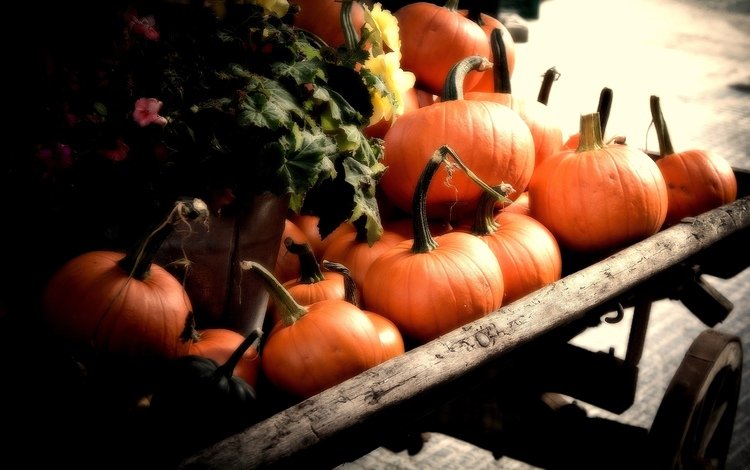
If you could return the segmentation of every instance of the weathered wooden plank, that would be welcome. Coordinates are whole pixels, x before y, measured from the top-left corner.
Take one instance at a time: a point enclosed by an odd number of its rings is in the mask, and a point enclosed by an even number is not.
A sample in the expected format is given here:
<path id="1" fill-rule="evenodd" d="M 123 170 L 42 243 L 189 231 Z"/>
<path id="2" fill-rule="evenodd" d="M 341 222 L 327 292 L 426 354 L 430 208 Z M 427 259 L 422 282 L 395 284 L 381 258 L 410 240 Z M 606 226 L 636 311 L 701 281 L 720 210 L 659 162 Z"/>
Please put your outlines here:
<path id="1" fill-rule="evenodd" d="M 498 358 L 519 347 L 582 317 L 591 309 L 612 299 L 732 234 L 750 227 L 750 196 L 703 214 L 630 246 L 599 262 L 595 263 L 461 328 L 457 329 L 272 416 L 265 420 L 206 449 L 182 462 L 181 468 L 258 468 L 273 464 L 342 434 L 386 411 L 392 411 L 400 405 Z"/>

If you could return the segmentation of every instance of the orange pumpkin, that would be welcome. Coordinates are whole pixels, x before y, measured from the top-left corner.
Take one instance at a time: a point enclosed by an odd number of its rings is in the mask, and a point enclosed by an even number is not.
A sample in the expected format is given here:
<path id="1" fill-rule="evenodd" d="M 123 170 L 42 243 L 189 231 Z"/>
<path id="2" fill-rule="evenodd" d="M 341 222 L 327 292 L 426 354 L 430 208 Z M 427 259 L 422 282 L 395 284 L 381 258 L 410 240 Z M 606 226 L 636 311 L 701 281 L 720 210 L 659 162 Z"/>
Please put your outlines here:
<path id="1" fill-rule="evenodd" d="M 226 363 L 245 340 L 244 336 L 232 330 L 220 328 L 209 328 L 196 331 L 189 347 L 188 354 L 208 358 L 220 365 Z M 241 378 L 248 384 L 255 388 L 260 367 L 260 357 L 256 348 L 248 348 L 242 355 L 233 371 L 233 375 Z"/>
<path id="2" fill-rule="evenodd" d="M 531 215 L 545 225 L 554 235 L 560 245 L 575 251 L 586 252 L 608 251 L 645 238 L 657 232 L 664 222 L 667 211 L 667 188 L 659 169 L 650 157 L 640 150 L 621 144 L 604 144 L 601 136 L 598 113 L 582 115 L 580 129 L 581 139 L 577 150 L 564 150 L 550 157 L 537 168 L 529 186 L 529 199 Z"/>
<path id="3" fill-rule="evenodd" d="M 501 305 L 503 293 L 503 277 L 498 261 L 488 246 L 472 234 L 453 231 L 434 237 L 430 233 L 425 210 L 426 196 L 430 182 L 446 155 L 435 154 L 427 163 L 415 190 L 414 209 L 417 222 L 414 239 L 401 242 L 385 252 L 372 263 L 362 286 L 364 307 L 368 310 L 376 312 L 394 322 L 403 334 L 418 342 L 425 342 L 473 320 L 480 318 Z"/>
<path id="4" fill-rule="evenodd" d="M 562 272 L 562 257 L 558 244 L 551 232 L 538 221 L 527 215 L 503 211 L 495 213 L 495 200 L 486 195 L 472 223 L 465 223 L 456 229 L 474 234 L 486 243 L 498 259 L 503 274 L 504 286 L 503 305 L 512 302 L 548 284 L 560 279 Z"/>
<path id="5" fill-rule="evenodd" d="M 402 6 L 394 13 L 399 25 L 399 34 L 401 42 L 401 64 L 403 69 L 414 73 L 416 77 L 416 86 L 433 94 L 439 95 L 449 71 L 455 63 L 467 56 L 476 55 L 488 57 L 490 53 L 489 43 L 485 33 L 479 25 L 459 12 L 457 0 L 447 0 L 443 6 L 425 2 L 416 2 Z M 468 77 L 465 83 L 466 89 L 471 89 L 481 78 L 480 74 L 476 73 Z"/>
<path id="6" fill-rule="evenodd" d="M 93 251 L 83 253 L 69 260 L 57 270 L 47 282 L 43 295 L 43 311 L 45 323 L 53 333 L 78 346 L 92 348 L 98 353 L 140 360 L 172 359 L 187 354 L 189 344 L 183 340 L 186 328 L 191 326 L 192 305 L 180 281 L 159 265 L 151 262 L 160 245 L 173 230 L 175 225 L 189 219 L 208 216 L 208 209 L 202 201 L 185 202 L 178 202 L 167 221 L 146 237 L 144 242 L 127 254 L 111 251 Z"/>
<path id="7" fill-rule="evenodd" d="M 336 48 L 346 43 L 343 29 L 341 16 L 342 2 L 335 0 L 292 0 L 292 3 L 299 5 L 299 10 L 294 17 L 293 26 L 312 32 L 330 46 Z M 363 6 L 359 2 L 352 1 L 350 15 L 352 25 L 356 31 L 360 31 L 365 22 Z"/>
<path id="8" fill-rule="evenodd" d="M 280 307 L 282 320 L 276 324 L 267 337 L 263 350 L 261 365 L 264 374 L 274 386 L 302 398 L 309 397 L 358 374 L 383 361 L 383 350 L 380 338 L 371 320 L 361 309 L 344 299 L 327 299 L 304 307 L 294 300 L 277 280 L 261 265 L 250 261 L 243 263 L 243 268 L 256 273 L 265 281 L 271 295 Z"/>
<path id="9" fill-rule="evenodd" d="M 737 196 L 737 183 L 735 174 L 729 162 L 715 153 L 697 148 L 675 153 L 661 109 L 659 96 L 651 96 L 650 101 L 651 111 L 660 149 L 660 156 L 655 160 L 667 184 L 669 205 L 665 225 L 673 225 L 686 217 L 695 216 L 706 211 L 734 201 Z"/>
<path id="10" fill-rule="evenodd" d="M 388 167 L 380 182 L 380 188 L 387 199 L 404 212 L 411 213 L 414 189 L 424 167 L 436 148 L 445 145 L 455 150 L 480 179 L 492 185 L 504 182 L 511 185 L 518 192 L 525 191 L 534 169 L 534 145 L 530 130 L 517 113 L 499 103 L 488 101 L 452 99 L 420 108 L 399 118 L 385 136 L 383 164 Z M 482 190 L 461 172 L 453 172 L 441 167 L 426 197 L 427 215 L 430 219 L 458 220 L 475 212 Z M 451 73 L 456 78 L 450 85 L 457 89 L 462 86 L 464 73 Z M 471 61 L 489 63 L 484 57 L 472 56 Z M 465 66 L 463 72 L 472 66 Z"/>
<path id="11" fill-rule="evenodd" d="M 372 244 L 368 243 L 365 230 L 359 229 L 353 232 L 339 233 L 333 238 L 323 254 L 323 260 L 339 263 L 349 268 L 356 285 L 361 288 L 368 270 L 373 261 L 379 257 L 382 253 L 407 238 L 397 232 L 384 230 L 379 239 Z"/>

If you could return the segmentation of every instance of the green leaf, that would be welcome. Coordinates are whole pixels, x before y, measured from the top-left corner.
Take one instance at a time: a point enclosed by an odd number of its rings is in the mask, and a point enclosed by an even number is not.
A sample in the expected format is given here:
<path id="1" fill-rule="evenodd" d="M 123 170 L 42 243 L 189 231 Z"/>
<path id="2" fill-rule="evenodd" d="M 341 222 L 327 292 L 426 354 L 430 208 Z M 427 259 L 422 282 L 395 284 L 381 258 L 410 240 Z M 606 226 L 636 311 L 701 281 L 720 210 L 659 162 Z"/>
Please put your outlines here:
<path id="1" fill-rule="evenodd" d="M 278 81 L 258 75 L 252 75 L 248 80 L 245 90 L 245 94 L 239 100 L 238 124 L 242 127 L 254 126 L 276 130 L 280 128 L 291 128 L 293 121 L 293 117 L 303 117 L 307 114 L 297 103 L 295 99 Z"/>
<path id="2" fill-rule="evenodd" d="M 328 155 L 336 152 L 336 147 L 330 138 L 321 132 L 313 132 L 301 129 L 296 125 L 292 127 L 292 132 L 283 136 L 280 143 L 285 152 L 281 166 L 278 170 L 278 174 L 285 192 L 295 194 L 306 193 L 320 178 L 330 178 L 335 177 L 335 171 L 330 162 L 326 162 Z"/>
<path id="3" fill-rule="evenodd" d="M 313 59 L 296 62 L 290 64 L 286 63 L 274 63 L 271 68 L 274 75 L 278 77 L 289 77 L 298 85 L 302 85 L 325 79 L 322 62 L 318 59 Z"/>
<path id="4" fill-rule="evenodd" d="M 371 247 L 382 236 L 383 230 L 378 208 L 376 196 L 376 187 L 386 168 L 380 162 L 371 168 L 351 158 L 343 160 L 344 180 L 354 189 L 354 206 L 349 220 L 353 222 L 364 216 L 368 243 Z"/>

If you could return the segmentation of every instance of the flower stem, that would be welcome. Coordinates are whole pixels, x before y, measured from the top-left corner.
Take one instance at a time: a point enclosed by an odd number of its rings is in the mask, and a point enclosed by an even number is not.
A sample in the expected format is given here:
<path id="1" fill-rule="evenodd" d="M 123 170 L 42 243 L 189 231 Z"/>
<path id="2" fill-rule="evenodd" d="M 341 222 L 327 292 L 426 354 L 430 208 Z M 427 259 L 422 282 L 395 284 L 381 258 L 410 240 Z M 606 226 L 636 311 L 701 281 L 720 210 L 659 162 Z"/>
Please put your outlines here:
<path id="1" fill-rule="evenodd" d="M 341 0 L 340 21 L 342 29 L 344 34 L 346 47 L 348 51 L 354 51 L 358 46 L 359 39 L 358 34 L 355 29 L 351 17 L 352 3 L 357 0 Z"/>

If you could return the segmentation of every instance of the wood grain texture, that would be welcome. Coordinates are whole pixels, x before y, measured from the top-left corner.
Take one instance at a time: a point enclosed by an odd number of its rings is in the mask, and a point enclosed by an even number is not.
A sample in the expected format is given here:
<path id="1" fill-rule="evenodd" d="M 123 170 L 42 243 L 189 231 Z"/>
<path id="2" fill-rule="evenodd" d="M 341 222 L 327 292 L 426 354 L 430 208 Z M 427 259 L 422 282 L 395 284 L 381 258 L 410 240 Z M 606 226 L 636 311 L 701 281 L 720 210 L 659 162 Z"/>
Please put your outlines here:
<path id="1" fill-rule="evenodd" d="M 398 413 L 400 406 L 412 405 L 430 391 L 466 376 L 469 372 L 582 317 L 594 307 L 607 302 L 661 272 L 733 234 L 750 226 L 750 197 L 745 197 L 732 203 L 687 220 L 607 257 L 490 314 L 405 353 L 283 411 L 188 458 L 181 463 L 180 468 L 261 468 L 277 464 L 300 453 L 367 428 L 368 423 L 384 413 Z"/>

